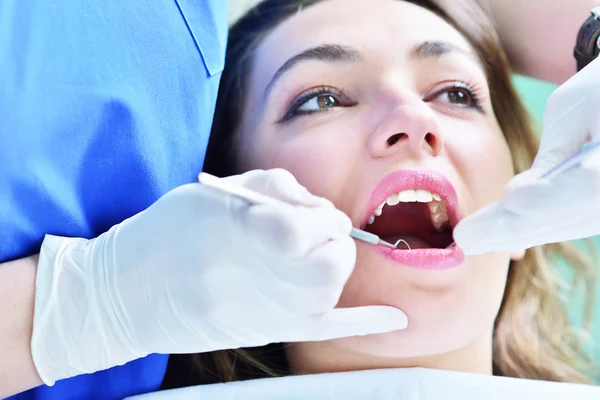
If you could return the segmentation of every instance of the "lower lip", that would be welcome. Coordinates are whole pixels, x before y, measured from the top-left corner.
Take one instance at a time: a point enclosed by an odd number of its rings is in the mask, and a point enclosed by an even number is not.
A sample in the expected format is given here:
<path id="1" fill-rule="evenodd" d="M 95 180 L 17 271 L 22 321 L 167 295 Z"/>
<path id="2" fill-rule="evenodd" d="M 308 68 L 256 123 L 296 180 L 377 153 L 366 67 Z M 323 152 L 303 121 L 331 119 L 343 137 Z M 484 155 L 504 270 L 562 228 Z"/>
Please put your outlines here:
<path id="1" fill-rule="evenodd" d="M 399 264 L 409 267 L 426 270 L 442 270 L 455 268 L 461 265 L 465 259 L 465 255 L 461 249 L 455 244 L 446 249 L 426 249 L 408 250 L 394 249 L 380 245 L 376 246 L 377 250 L 387 258 Z"/>

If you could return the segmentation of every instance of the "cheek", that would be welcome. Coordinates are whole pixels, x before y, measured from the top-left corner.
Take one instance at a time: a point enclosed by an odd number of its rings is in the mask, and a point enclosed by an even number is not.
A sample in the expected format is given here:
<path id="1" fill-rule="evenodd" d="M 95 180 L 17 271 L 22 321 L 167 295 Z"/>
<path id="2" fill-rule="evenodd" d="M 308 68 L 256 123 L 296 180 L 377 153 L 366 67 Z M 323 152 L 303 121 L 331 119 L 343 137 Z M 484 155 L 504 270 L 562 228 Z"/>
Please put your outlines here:
<path id="1" fill-rule="evenodd" d="M 485 134 L 474 134 L 448 144 L 447 149 L 470 197 L 470 206 L 475 208 L 471 212 L 500 199 L 504 192 L 504 187 L 514 175 L 514 168 L 511 154 L 505 139 L 498 127 L 493 133 Z"/>
<path id="2" fill-rule="evenodd" d="M 246 169 L 263 169 L 282 168 L 287 170 L 293 174 L 301 185 L 305 186 L 309 191 L 315 195 L 327 198 L 339 207 L 343 202 L 343 190 L 351 174 L 349 160 L 355 160 L 358 156 L 356 143 L 345 139 L 343 133 L 336 133 L 334 129 L 315 129 L 296 134 L 292 138 L 288 132 L 278 132 L 276 137 L 271 140 L 266 140 L 261 147 L 252 152 L 250 162 L 245 164 Z M 338 132 L 343 131 L 337 128 Z"/>

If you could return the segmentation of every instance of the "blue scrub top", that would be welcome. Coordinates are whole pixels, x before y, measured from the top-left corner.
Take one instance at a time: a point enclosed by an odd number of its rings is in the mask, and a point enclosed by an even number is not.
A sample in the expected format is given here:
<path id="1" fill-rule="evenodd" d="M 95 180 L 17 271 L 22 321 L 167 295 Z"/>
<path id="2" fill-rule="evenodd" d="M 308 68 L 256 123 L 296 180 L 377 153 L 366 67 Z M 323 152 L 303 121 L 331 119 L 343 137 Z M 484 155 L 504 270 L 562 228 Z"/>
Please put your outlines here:
<path id="1" fill-rule="evenodd" d="M 0 263 L 38 253 L 44 234 L 92 238 L 106 231 L 113 225 L 143 210 L 172 188 L 195 180 L 202 166 L 214 110 L 220 76 L 224 62 L 227 31 L 227 0 L 156 0 L 150 1 L 92 0 L 31 1 L 17 0 L 0 0 Z M 13 397 L 17 399 L 117 399 L 158 389 L 164 375 L 168 356 L 153 355 L 121 367 L 58 382 L 53 388 L 41 387 Z"/>

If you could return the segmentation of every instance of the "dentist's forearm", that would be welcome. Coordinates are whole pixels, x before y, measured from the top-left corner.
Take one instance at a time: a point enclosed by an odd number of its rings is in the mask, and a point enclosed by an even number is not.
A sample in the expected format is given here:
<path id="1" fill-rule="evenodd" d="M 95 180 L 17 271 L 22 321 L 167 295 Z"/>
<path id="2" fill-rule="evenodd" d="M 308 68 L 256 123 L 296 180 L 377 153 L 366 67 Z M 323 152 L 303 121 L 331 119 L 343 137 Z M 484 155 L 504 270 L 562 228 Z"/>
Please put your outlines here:
<path id="1" fill-rule="evenodd" d="M 31 340 L 33 325 L 35 283 L 38 255 L 0 264 L 0 398 L 4 398 L 38 386 L 42 384 L 33 362 L 31 351 Z"/>
<path id="2" fill-rule="evenodd" d="M 516 72 L 528 76 L 559 84 L 563 83 L 576 72 L 576 63 L 573 52 L 578 32 L 585 19 L 589 17 L 591 9 L 600 4 L 597 0 L 478 0 L 492 18 L 494 22 L 502 43 Z"/>

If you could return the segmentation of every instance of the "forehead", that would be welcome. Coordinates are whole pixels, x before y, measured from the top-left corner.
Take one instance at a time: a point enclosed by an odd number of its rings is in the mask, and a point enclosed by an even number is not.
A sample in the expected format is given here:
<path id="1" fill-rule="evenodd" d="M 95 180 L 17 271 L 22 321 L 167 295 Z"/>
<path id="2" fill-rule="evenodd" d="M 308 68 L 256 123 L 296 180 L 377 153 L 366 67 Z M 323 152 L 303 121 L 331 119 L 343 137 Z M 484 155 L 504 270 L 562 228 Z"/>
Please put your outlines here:
<path id="1" fill-rule="evenodd" d="M 443 41 L 448 42 L 468 52 L 473 52 L 467 40 L 449 24 L 433 13 L 419 6 L 400 0 L 327 0 L 302 10 L 269 33 L 257 49 L 255 61 L 259 68 L 260 82 L 272 76 L 285 61 L 304 50 L 324 44 L 348 45 L 357 49 L 378 64 L 394 63 L 407 57 L 408 53 L 414 46 L 426 41 Z"/>

